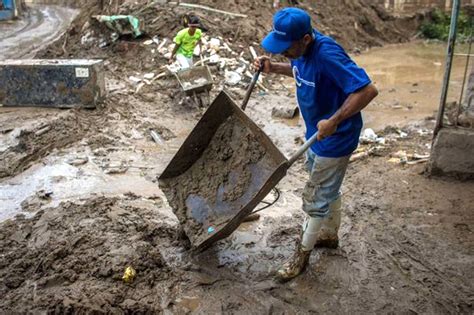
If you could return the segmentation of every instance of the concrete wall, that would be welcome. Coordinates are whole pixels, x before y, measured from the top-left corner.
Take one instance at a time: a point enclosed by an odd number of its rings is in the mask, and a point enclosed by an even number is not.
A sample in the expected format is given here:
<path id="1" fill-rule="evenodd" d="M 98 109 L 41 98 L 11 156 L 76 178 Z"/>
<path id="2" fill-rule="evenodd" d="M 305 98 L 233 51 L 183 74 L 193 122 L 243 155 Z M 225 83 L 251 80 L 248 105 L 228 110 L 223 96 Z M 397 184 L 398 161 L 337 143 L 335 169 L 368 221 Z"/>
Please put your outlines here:
<path id="1" fill-rule="evenodd" d="M 445 175 L 452 176 L 463 179 L 474 179 L 474 130 L 449 128 L 445 127 L 439 131 L 433 145 L 429 167 L 429 172 L 433 175 Z"/>

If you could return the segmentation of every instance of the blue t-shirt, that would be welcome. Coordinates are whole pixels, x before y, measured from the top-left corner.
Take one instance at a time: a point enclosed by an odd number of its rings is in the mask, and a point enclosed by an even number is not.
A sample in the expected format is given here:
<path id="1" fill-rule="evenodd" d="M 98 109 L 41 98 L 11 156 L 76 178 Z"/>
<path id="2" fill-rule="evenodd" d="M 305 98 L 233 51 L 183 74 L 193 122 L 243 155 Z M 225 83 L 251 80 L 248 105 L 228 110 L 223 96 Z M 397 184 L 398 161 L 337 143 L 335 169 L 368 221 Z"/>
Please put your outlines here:
<path id="1" fill-rule="evenodd" d="M 339 44 L 331 38 L 314 30 L 315 40 L 305 55 L 291 62 L 292 69 L 296 84 L 298 104 L 306 126 L 306 139 L 310 138 L 317 130 L 317 125 L 320 120 L 329 118 L 341 107 L 348 96 L 371 83 L 370 78 L 363 69 L 356 65 Z M 350 154 L 357 148 L 361 129 L 363 124 L 361 113 L 357 113 L 339 124 L 335 133 L 329 137 L 310 146 L 313 152 L 322 157 L 342 157 Z"/>

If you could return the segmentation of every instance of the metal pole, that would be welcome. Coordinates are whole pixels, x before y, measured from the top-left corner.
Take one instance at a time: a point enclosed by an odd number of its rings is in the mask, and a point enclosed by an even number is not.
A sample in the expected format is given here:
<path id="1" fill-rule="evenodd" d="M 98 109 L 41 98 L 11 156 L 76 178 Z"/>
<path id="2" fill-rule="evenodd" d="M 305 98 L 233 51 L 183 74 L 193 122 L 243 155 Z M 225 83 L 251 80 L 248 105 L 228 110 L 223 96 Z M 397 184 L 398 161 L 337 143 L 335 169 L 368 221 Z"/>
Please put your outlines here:
<path id="1" fill-rule="evenodd" d="M 458 126 L 458 121 L 461 110 L 463 94 L 464 94 L 464 90 L 469 64 L 471 52 L 472 44 L 472 24 L 471 27 L 469 41 L 469 46 L 464 74 L 459 101 L 457 108 L 455 119 L 455 126 Z"/>
<path id="2" fill-rule="evenodd" d="M 16 0 L 13 0 L 12 2 L 13 6 L 12 11 L 13 9 L 13 16 L 16 17 L 18 16 L 18 12 L 17 7 Z"/>
<path id="3" fill-rule="evenodd" d="M 437 118 L 436 125 L 434 131 L 434 138 L 443 126 L 443 120 L 445 105 L 447 97 L 450 78 L 451 71 L 457 31 L 458 19 L 460 8 L 460 0 L 453 0 L 453 5 L 451 17 L 451 22 L 448 43 L 446 61 L 445 72 L 443 81 L 441 98 Z"/>

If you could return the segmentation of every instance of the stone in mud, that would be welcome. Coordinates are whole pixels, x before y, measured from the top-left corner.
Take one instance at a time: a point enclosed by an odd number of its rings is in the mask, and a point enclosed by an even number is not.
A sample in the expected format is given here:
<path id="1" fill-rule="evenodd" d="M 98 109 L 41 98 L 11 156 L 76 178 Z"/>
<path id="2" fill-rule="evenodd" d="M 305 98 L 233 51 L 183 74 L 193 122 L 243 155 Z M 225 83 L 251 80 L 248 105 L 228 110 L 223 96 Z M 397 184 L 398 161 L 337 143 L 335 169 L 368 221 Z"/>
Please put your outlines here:
<path id="1" fill-rule="evenodd" d="M 470 179 L 474 178 L 474 162 L 473 158 L 474 154 L 474 132 L 470 130 L 466 130 L 450 128 L 444 128 L 440 130 L 435 139 L 431 154 L 429 166 L 429 172 L 433 175 L 446 175 L 464 179 Z"/>
<path id="2" fill-rule="evenodd" d="M 299 108 L 296 106 L 289 107 L 285 106 L 281 106 L 277 107 L 274 107 L 272 110 L 272 117 L 289 119 L 293 118 L 297 115 L 299 114 Z"/>

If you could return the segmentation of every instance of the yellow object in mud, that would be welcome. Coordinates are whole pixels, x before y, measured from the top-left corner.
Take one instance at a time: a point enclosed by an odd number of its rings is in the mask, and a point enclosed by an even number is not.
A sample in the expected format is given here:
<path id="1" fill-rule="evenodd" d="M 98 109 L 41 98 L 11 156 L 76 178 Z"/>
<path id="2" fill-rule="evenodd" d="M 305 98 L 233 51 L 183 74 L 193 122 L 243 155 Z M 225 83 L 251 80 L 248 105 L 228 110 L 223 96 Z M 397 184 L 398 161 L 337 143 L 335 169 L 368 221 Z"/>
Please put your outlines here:
<path id="1" fill-rule="evenodd" d="M 130 266 L 129 265 L 126 269 L 122 278 L 124 282 L 129 283 L 133 282 L 134 279 L 136 275 L 136 272 L 134 268 Z"/>

